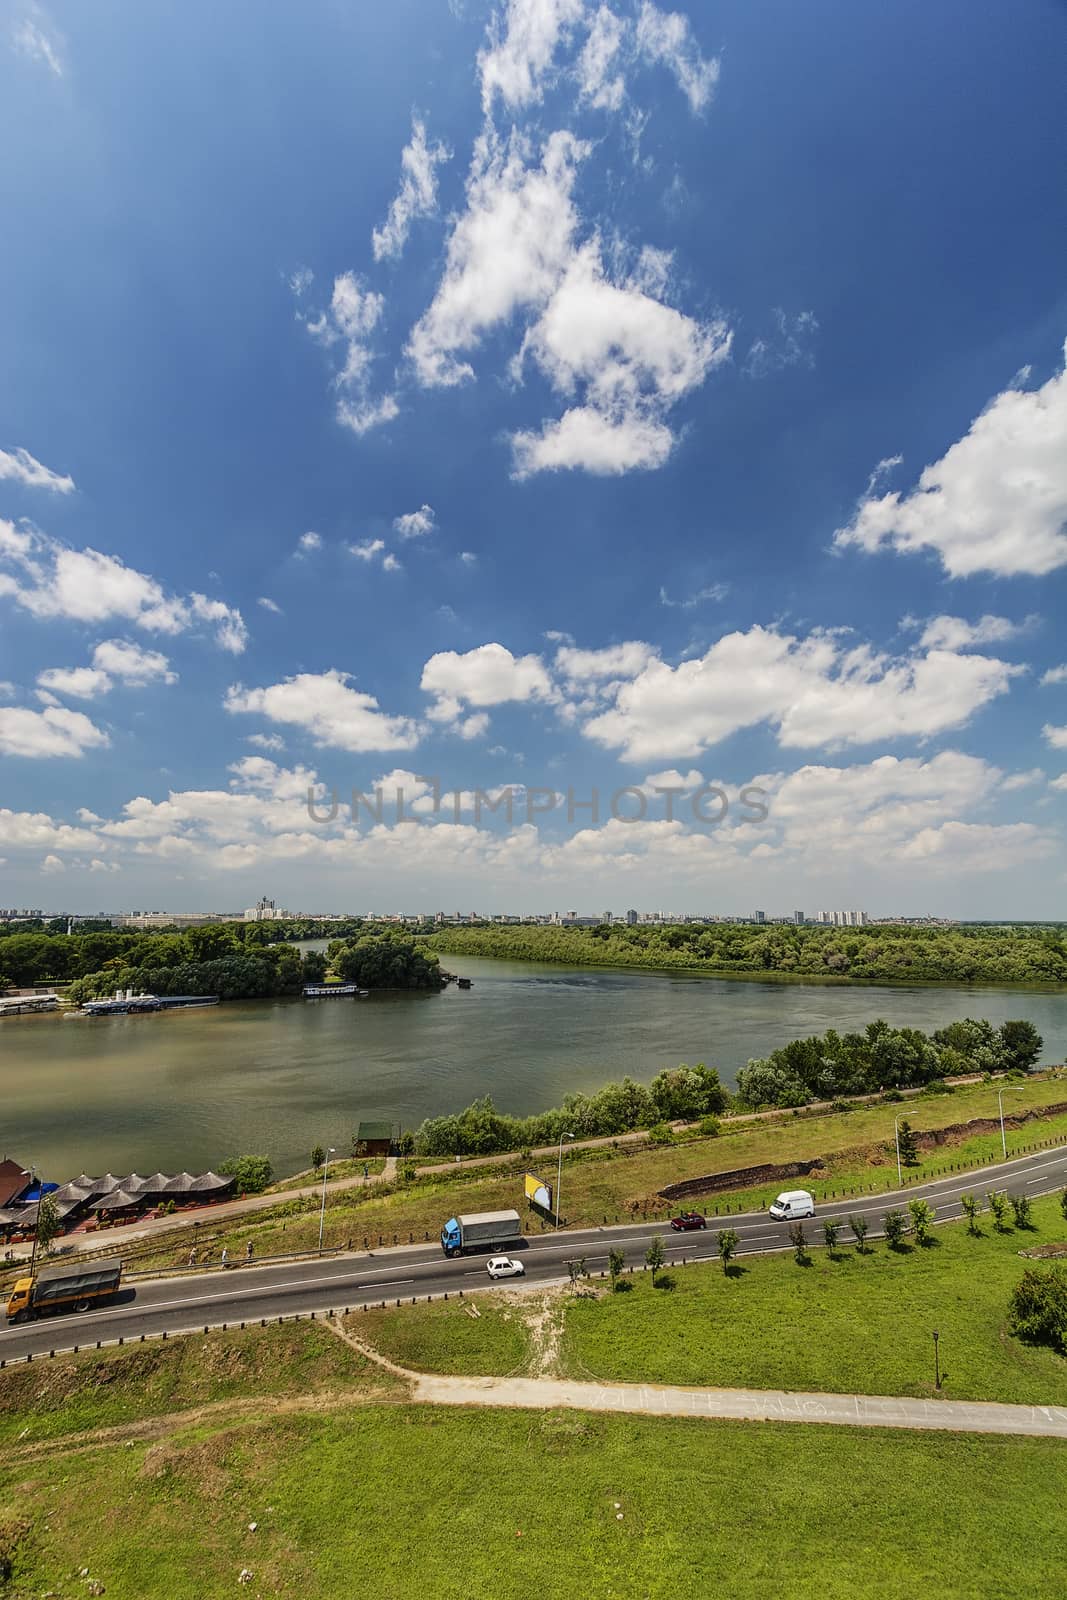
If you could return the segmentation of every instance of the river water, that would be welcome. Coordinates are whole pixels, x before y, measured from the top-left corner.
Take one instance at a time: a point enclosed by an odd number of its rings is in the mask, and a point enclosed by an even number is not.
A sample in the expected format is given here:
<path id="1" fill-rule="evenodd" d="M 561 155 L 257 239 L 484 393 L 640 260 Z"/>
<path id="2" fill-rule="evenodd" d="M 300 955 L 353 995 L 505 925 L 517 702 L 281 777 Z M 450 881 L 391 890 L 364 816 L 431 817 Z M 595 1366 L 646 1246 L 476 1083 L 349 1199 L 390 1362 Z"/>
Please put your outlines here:
<path id="1" fill-rule="evenodd" d="M 798 1035 L 859 1028 L 878 1016 L 930 1030 L 958 1017 L 1030 1018 L 1046 1039 L 1045 1060 L 1063 1061 L 1067 1049 L 1067 997 L 1063 993 L 970 987 L 849 987 L 728 981 L 670 974 L 548 966 L 448 955 L 443 964 L 475 981 L 472 990 L 373 996 L 365 1001 L 254 1001 L 167 1014 L 95 1019 L 36 1016 L 0 1020 L 0 1151 L 60 1182 L 79 1172 L 205 1170 L 237 1152 L 267 1152 L 279 1175 L 304 1168 L 317 1142 L 347 1152 L 358 1119 L 387 1119 L 409 1127 L 489 1093 L 501 1109 L 522 1115 L 558 1103 L 568 1091 L 593 1089 L 625 1074 L 646 1082 L 663 1066 L 706 1061 L 732 1085 L 737 1067 Z"/>

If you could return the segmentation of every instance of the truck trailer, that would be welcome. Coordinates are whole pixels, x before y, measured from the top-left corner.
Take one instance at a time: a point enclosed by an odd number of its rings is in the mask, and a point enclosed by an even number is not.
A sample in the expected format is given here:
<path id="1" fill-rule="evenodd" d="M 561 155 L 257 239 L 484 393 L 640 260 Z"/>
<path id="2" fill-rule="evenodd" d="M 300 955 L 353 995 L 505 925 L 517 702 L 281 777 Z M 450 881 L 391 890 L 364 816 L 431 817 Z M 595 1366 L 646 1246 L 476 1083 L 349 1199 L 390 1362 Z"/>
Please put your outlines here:
<path id="1" fill-rule="evenodd" d="M 465 1215 L 451 1218 L 444 1226 L 441 1233 L 441 1243 L 446 1256 L 453 1257 L 471 1250 L 490 1249 L 514 1245 L 522 1240 L 522 1228 L 520 1216 L 514 1209 L 494 1212 Z"/>
<path id="2" fill-rule="evenodd" d="M 16 1281 L 6 1307 L 8 1321 L 15 1323 L 66 1312 L 83 1312 L 113 1297 L 121 1283 L 122 1261 L 102 1263 L 43 1276 L 21 1278 Z"/>

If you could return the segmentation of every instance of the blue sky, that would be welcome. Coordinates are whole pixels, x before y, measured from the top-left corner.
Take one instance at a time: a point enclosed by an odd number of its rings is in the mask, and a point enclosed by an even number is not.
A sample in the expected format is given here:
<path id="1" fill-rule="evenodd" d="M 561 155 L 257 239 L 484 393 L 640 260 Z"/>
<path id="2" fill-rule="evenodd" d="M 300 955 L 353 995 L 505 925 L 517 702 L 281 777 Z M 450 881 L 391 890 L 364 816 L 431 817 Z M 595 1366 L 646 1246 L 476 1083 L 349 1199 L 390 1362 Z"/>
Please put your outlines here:
<path id="1" fill-rule="evenodd" d="M 0 256 L 0 906 L 240 908 L 265 891 L 297 909 L 823 909 L 1053 917 L 1062 913 L 1067 753 L 1067 449 L 1062 6 L 1030 0 L 1006 11 L 957 3 L 704 5 L 680 11 L 618 0 L 403 0 L 391 6 L 12 4 L 0 12 L 0 126 L 7 247 Z M 474 797 L 512 789 L 512 824 Z M 346 802 L 382 784 L 381 820 Z M 741 804 L 747 785 L 763 790 L 761 819 Z M 309 815 L 308 786 L 340 804 Z"/>

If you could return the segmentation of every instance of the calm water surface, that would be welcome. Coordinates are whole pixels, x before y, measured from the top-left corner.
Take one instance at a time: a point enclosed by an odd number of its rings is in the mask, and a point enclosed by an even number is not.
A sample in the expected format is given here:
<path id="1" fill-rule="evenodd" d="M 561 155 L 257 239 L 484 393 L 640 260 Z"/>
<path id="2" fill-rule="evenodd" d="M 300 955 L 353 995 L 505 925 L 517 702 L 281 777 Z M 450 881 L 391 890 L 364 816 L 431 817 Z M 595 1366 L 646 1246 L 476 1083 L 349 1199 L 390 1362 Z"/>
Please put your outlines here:
<path id="1" fill-rule="evenodd" d="M 669 974 L 543 966 L 451 955 L 445 965 L 474 979 L 474 989 L 309 1003 L 301 999 L 236 1003 L 181 1013 L 103 1019 L 11 1018 L 0 1021 L 0 1150 L 60 1181 L 78 1172 L 203 1170 L 240 1151 L 266 1151 L 280 1174 L 304 1167 L 316 1142 L 346 1150 L 360 1118 L 386 1118 L 408 1126 L 489 1093 L 502 1109 L 521 1114 L 552 1106 L 571 1090 L 591 1090 L 626 1074 L 647 1081 L 664 1066 L 703 1060 L 718 1067 L 729 1084 L 740 1065 L 797 1035 L 860 1027 L 876 1016 L 931 1029 L 964 1015 L 1031 1019 L 1046 1039 L 1045 1059 L 1062 1061 L 1067 1051 L 1067 997 L 1059 993 L 980 988 L 869 988 L 720 981 Z"/>

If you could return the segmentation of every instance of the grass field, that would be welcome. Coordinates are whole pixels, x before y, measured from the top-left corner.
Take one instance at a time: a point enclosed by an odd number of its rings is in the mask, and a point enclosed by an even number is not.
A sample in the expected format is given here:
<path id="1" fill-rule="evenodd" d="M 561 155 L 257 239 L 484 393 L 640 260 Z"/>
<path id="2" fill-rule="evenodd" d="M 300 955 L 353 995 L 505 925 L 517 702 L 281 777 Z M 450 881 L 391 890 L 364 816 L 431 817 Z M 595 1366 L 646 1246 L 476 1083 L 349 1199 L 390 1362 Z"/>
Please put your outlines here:
<path id="1" fill-rule="evenodd" d="M 348 1321 L 353 1332 L 400 1366 L 416 1371 L 466 1375 L 504 1376 L 528 1369 L 533 1344 L 528 1316 L 540 1303 L 527 1295 L 513 1295 L 505 1292 L 489 1297 L 481 1295 L 463 1300 L 438 1301 L 412 1306 L 354 1314 Z"/>
<path id="2" fill-rule="evenodd" d="M 986 1216 L 981 1237 L 970 1237 L 962 1223 L 938 1229 L 932 1245 L 895 1251 L 879 1240 L 863 1255 L 846 1246 L 830 1261 L 818 1231 L 809 1225 L 811 1264 L 800 1268 L 790 1255 L 742 1258 L 726 1276 L 718 1264 L 672 1267 L 653 1290 L 649 1273 L 635 1274 L 625 1291 L 568 1302 L 562 1351 L 563 1368 L 572 1376 L 686 1384 L 930 1396 L 935 1394 L 932 1330 L 939 1330 L 944 1397 L 1067 1405 L 1067 1359 L 1047 1349 L 1027 1347 L 1009 1335 L 1006 1324 L 1007 1299 L 1024 1266 L 1019 1250 L 1067 1235 L 1057 1199 L 1035 1202 L 1033 1230 L 996 1234 Z M 694 1253 L 712 1254 L 714 1233 L 693 1244 Z"/>
<path id="3" fill-rule="evenodd" d="M 1057 1441 L 540 1413 L 367 1407 L 214 1429 L 203 1425 L 156 1439 L 33 1460 L 6 1458 L 0 1488 L 0 1548 L 11 1555 L 11 1597 L 84 1595 L 95 1580 L 111 1600 L 202 1600 L 232 1593 L 328 1600 L 360 1590 L 384 1600 L 431 1594 L 442 1600 L 568 1600 L 572 1596 L 658 1600 L 722 1595 L 734 1600 L 856 1600 L 909 1600 L 922 1591 L 955 1600 L 1005 1600 L 1062 1593 L 1062 1553 L 1067 1544 L 1066 1447 Z"/>
<path id="4" fill-rule="evenodd" d="M 9 1368 L 0 1375 L 0 1444 L 28 1444 L 209 1405 L 234 1398 L 263 1399 L 266 1406 L 281 1398 L 317 1391 L 386 1393 L 397 1386 L 388 1373 L 370 1362 L 321 1327 L 306 1323 L 160 1341 Z"/>
<path id="5" fill-rule="evenodd" d="M 562 1204 L 573 1226 L 625 1220 L 635 1207 L 668 1208 L 655 1198 L 658 1188 L 690 1177 L 771 1162 L 825 1157 L 825 1175 L 805 1181 L 817 1198 L 850 1188 L 879 1191 L 896 1185 L 896 1167 L 891 1151 L 894 1118 L 903 1113 L 919 1132 L 996 1114 L 996 1092 L 986 1083 L 939 1095 L 833 1113 L 724 1125 L 719 1136 L 689 1136 L 666 1148 L 623 1144 L 570 1152 L 565 1161 Z M 343 1190 L 327 1196 L 326 1245 L 361 1247 L 363 1239 L 405 1242 L 436 1237 L 444 1220 L 457 1210 L 476 1211 L 521 1204 L 521 1156 L 508 1167 L 485 1169 L 470 1164 L 384 1192 L 377 1188 Z M 259 1255 L 315 1248 L 318 1238 L 318 1201 L 311 1196 L 284 1201 L 267 1213 L 217 1229 L 215 1257 L 224 1245 L 239 1253 L 250 1236 Z M 908 1171 L 908 1182 L 918 1182 L 952 1165 L 981 1165 L 1001 1158 L 999 1128 L 921 1153 L 919 1164 Z M 1067 1115 L 1037 1119 L 1007 1131 L 1008 1155 L 1039 1140 L 1067 1139 Z M 1067 1100 L 1067 1078 L 1033 1080 L 1018 1094 L 1005 1090 L 1006 1112 L 1013 1101 L 1033 1109 Z M 766 1202 L 778 1184 L 709 1197 L 708 1207 L 744 1209 Z M 183 1244 L 162 1240 L 147 1261 L 164 1266 L 181 1262 L 188 1252 L 188 1237 Z M 216 1232 L 208 1214 L 202 1226 Z"/>

